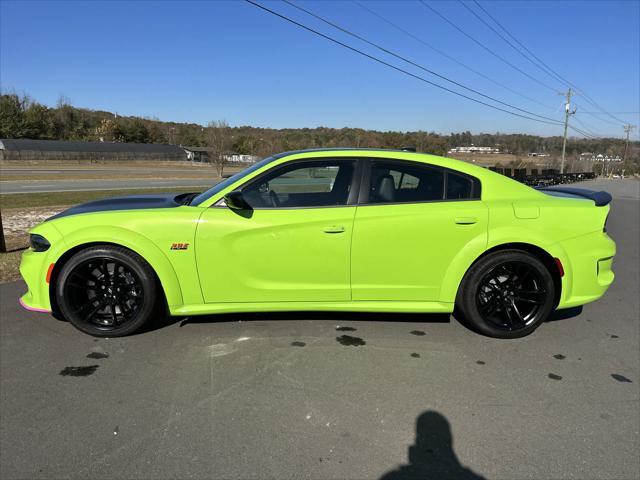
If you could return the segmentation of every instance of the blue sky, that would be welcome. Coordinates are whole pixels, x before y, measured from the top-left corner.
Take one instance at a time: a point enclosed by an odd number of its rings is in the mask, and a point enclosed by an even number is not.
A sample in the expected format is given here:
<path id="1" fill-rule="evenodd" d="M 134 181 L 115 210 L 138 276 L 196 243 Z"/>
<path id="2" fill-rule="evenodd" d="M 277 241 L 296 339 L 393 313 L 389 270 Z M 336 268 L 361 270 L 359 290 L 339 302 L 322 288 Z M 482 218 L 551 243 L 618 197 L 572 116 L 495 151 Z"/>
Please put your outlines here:
<path id="1" fill-rule="evenodd" d="M 62 94 L 77 106 L 175 121 L 204 123 L 223 118 L 231 124 L 267 127 L 357 127 L 384 130 L 408 130 L 494 132 L 521 132 L 546 135 L 562 134 L 561 128 L 514 117 L 461 99 L 356 55 L 242 1 L 129 1 L 45 2 L 0 0 L 0 78 L 2 90 L 26 93 L 42 103 L 53 105 Z M 640 111 L 640 1 L 494 1 L 480 0 L 480 4 L 540 58 L 610 112 Z M 504 101 L 538 114 L 562 119 L 561 98 L 556 92 L 567 88 L 529 63 L 456 1 L 432 1 L 428 3 L 495 52 L 550 87 L 543 87 L 496 59 L 416 1 L 368 1 L 366 6 L 470 67 L 545 105 L 534 103 L 476 75 L 398 31 L 350 1 L 307 1 L 300 5 L 445 76 Z M 355 40 L 281 2 L 269 1 L 264 5 L 433 81 L 443 82 Z M 576 126 L 601 135 L 622 135 L 622 127 L 608 116 L 583 114 L 598 110 L 578 95 L 575 102 L 578 110 Z M 628 122 L 640 124 L 638 113 L 614 115 Z"/>

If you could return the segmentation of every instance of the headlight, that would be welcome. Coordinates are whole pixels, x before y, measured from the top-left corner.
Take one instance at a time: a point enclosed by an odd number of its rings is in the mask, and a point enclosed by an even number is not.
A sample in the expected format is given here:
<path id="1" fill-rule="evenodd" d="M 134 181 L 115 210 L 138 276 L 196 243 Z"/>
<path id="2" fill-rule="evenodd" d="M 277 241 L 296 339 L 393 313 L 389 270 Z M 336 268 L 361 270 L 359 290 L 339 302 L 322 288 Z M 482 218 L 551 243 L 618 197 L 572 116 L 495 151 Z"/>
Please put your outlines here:
<path id="1" fill-rule="evenodd" d="M 49 249 L 51 245 L 43 236 L 36 234 L 30 234 L 30 245 L 32 249 L 36 252 L 43 252 Z"/>

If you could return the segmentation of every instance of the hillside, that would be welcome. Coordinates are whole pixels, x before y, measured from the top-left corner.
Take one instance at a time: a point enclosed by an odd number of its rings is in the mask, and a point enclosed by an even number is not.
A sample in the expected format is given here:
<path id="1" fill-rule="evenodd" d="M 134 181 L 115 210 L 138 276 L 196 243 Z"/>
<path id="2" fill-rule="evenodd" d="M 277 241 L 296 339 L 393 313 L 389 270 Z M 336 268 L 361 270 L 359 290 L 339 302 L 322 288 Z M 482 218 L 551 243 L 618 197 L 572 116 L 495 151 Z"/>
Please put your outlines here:
<path id="1" fill-rule="evenodd" d="M 264 156 L 277 151 L 325 147 L 347 147 L 397 148 L 409 145 L 415 146 L 418 150 L 442 155 L 454 147 L 474 145 L 496 147 L 505 155 L 493 155 L 490 162 L 511 165 L 527 161 L 527 154 L 531 152 L 543 152 L 550 155 L 544 162 L 551 165 L 559 157 L 562 146 L 562 136 L 544 137 L 525 134 L 483 133 L 473 134 L 468 131 L 448 134 L 422 131 L 408 132 L 366 130 L 357 128 L 296 128 L 278 129 L 237 126 L 231 128 L 233 150 L 239 153 Z M 56 107 L 48 107 L 26 97 L 13 94 L 0 95 L 0 138 L 20 138 L 74 140 L 97 140 L 148 143 L 168 143 L 192 146 L 202 146 L 206 144 L 207 127 L 194 123 L 166 122 L 151 118 L 120 116 L 111 112 L 91 110 L 72 106 L 62 98 Z M 614 138 L 588 139 L 571 137 L 567 143 L 567 158 L 576 162 L 580 153 L 589 152 L 623 156 L 625 140 Z M 637 169 L 640 149 L 640 142 L 633 142 L 630 146 L 628 168 Z M 463 155 L 465 160 L 484 162 L 482 155 Z"/>

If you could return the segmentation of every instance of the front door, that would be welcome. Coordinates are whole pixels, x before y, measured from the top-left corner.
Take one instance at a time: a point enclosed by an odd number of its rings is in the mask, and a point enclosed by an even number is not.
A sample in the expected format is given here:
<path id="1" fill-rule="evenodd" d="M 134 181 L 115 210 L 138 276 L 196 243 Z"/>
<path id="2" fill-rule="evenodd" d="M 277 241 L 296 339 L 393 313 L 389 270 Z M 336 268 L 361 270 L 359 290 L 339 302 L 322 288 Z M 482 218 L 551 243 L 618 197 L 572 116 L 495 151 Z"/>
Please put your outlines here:
<path id="1" fill-rule="evenodd" d="M 349 203 L 355 202 L 351 190 L 356 161 L 350 160 L 328 159 L 324 160 L 296 162 L 281 165 L 252 180 L 240 190 L 250 208 L 236 212 L 225 206 L 213 206 L 202 213 L 196 233 L 196 255 L 202 291 L 206 302 L 279 302 L 310 301 L 325 302 L 350 300 L 350 269 L 351 239 L 356 208 Z"/>

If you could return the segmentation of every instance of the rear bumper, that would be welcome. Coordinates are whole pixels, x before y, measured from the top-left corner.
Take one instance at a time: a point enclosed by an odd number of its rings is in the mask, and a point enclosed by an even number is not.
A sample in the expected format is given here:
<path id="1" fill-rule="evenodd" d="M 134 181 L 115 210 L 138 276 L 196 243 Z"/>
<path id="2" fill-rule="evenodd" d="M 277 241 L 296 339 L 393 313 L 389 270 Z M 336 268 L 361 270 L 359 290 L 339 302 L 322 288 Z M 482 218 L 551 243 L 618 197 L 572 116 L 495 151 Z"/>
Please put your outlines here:
<path id="1" fill-rule="evenodd" d="M 615 277 L 612 267 L 613 259 L 616 253 L 616 244 L 605 232 L 595 232 L 590 234 L 561 242 L 561 247 L 567 253 L 562 263 L 565 267 L 565 277 L 563 277 L 562 293 L 558 308 L 569 308 L 585 304 L 596 300 L 602 297 L 613 282 Z"/>

